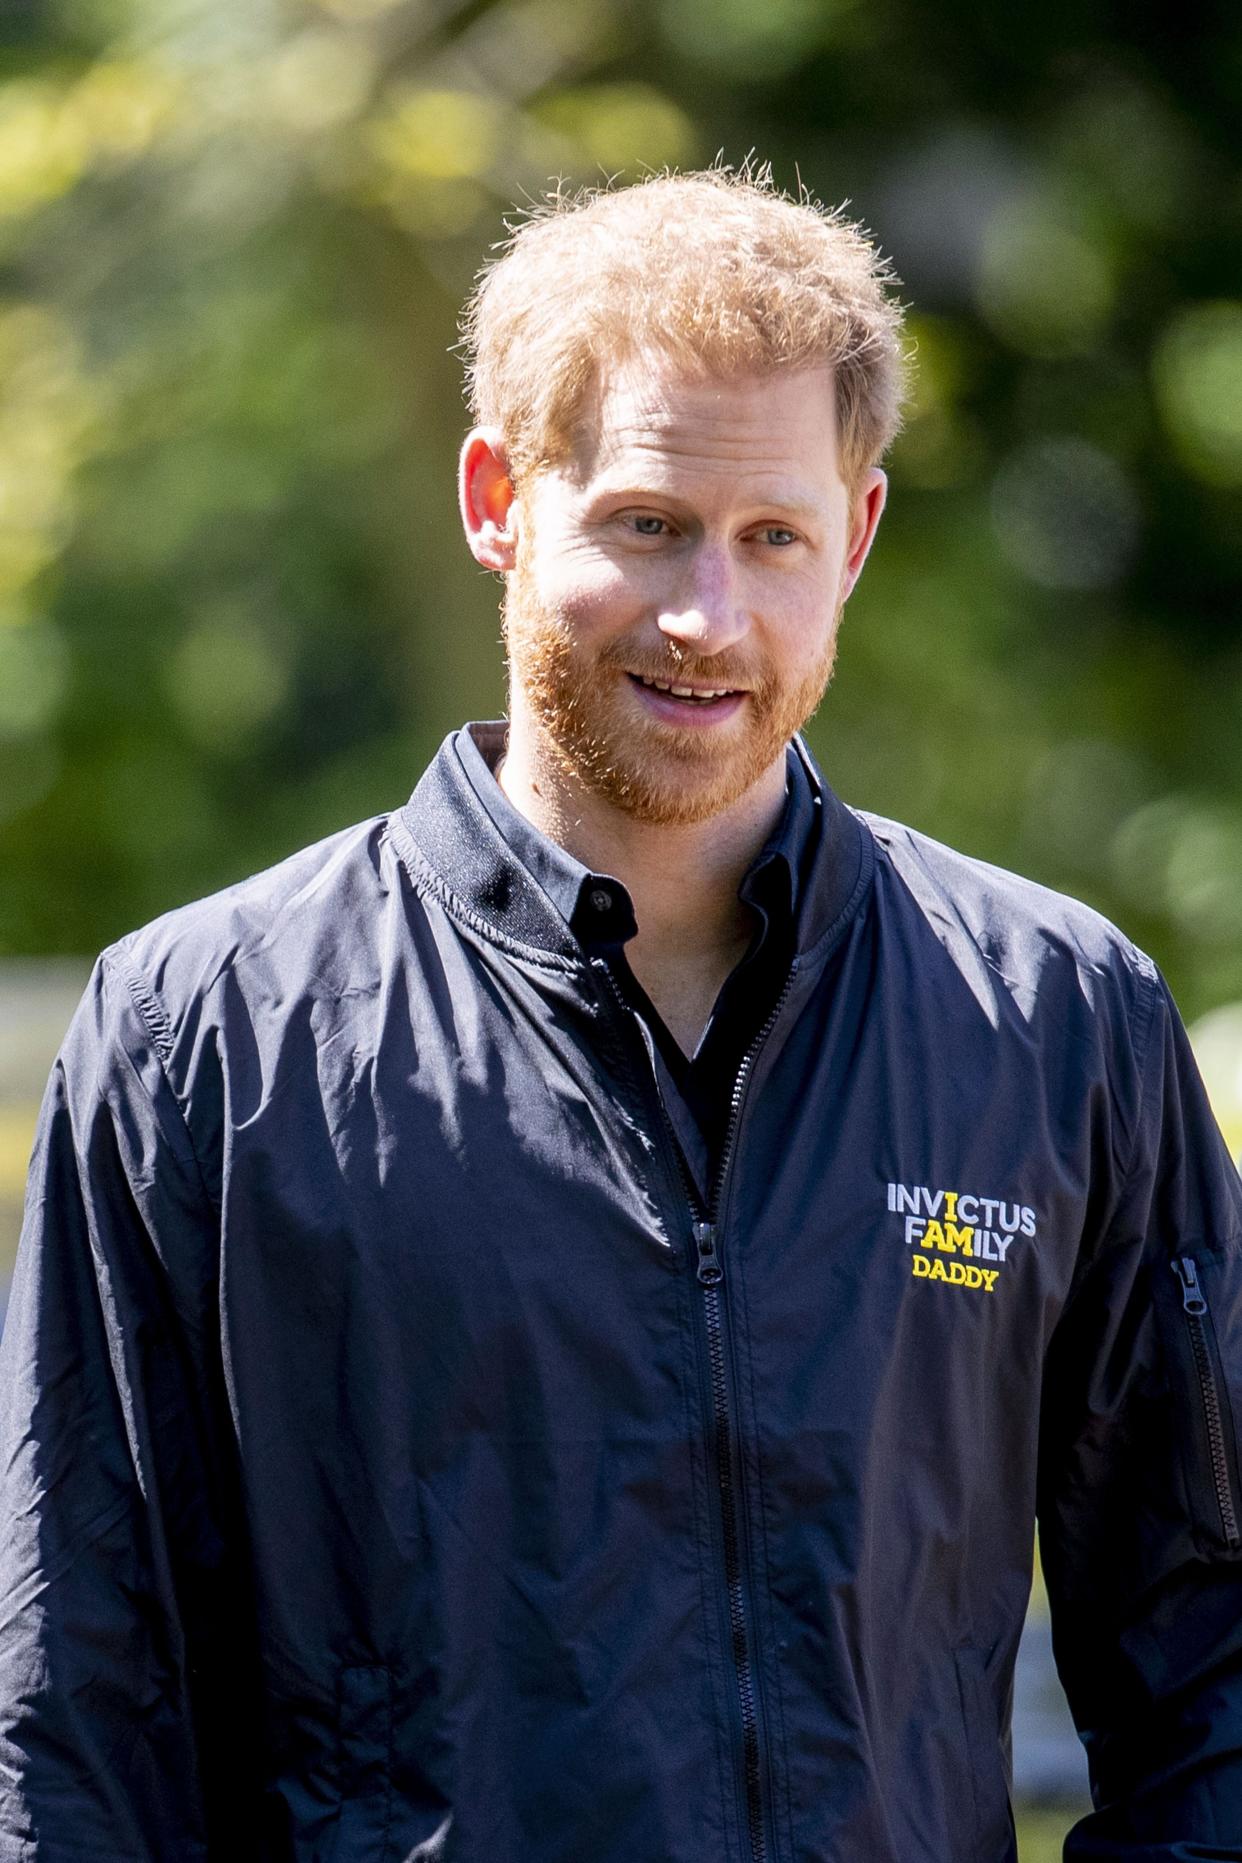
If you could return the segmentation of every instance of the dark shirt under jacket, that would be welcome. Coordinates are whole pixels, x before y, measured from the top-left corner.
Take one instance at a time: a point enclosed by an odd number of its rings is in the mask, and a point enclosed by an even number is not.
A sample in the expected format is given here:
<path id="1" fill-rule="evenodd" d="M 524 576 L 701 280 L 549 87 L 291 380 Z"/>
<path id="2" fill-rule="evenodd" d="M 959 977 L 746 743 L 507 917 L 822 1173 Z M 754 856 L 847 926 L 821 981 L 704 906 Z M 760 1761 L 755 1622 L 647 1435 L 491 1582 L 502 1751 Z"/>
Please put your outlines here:
<path id="1" fill-rule="evenodd" d="M 737 896 L 752 911 L 755 927 L 750 947 L 723 985 L 693 1055 L 684 1054 L 628 963 L 624 947 L 638 930 L 627 887 L 612 875 L 592 872 L 533 825 L 507 798 L 493 776 L 506 745 L 503 727 L 474 727 L 457 738 L 459 755 L 476 794 L 515 856 L 536 880 L 588 952 L 604 958 L 643 1035 L 665 1108 L 687 1164 L 706 1203 L 728 1124 L 733 1086 L 747 1049 L 778 999 L 793 956 L 795 919 L 801 881 L 818 848 L 823 818 L 818 790 L 796 746 L 787 751 L 785 803 L 776 828 L 746 872 Z"/>

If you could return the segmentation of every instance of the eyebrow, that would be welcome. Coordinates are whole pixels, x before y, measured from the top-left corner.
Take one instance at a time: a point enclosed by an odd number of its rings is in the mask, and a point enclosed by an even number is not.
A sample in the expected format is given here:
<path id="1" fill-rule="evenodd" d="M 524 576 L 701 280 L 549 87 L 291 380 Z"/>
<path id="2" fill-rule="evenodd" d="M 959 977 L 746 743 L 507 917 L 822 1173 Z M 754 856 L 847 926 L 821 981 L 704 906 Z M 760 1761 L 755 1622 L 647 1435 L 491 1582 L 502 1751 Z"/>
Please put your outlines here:
<path id="1" fill-rule="evenodd" d="M 685 508 L 689 501 L 657 483 L 633 484 L 619 480 L 614 486 L 605 482 L 590 489 L 589 502 L 616 501 L 641 505 L 645 502 L 657 501 Z M 823 519 L 826 511 L 825 502 L 805 493 L 788 488 L 779 488 L 755 497 L 750 501 L 755 509 L 775 509 L 785 514 L 806 519 Z"/>

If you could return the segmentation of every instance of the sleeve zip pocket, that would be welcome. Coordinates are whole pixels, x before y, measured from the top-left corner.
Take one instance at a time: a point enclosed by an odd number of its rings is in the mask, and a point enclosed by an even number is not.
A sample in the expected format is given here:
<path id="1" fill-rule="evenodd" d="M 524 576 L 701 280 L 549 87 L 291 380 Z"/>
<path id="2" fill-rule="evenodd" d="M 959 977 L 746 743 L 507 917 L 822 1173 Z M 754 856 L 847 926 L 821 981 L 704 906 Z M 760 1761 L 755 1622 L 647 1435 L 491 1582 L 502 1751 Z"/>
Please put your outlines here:
<path id="1" fill-rule="evenodd" d="M 1235 1551 L 1242 1542 L 1234 1496 L 1233 1470 L 1236 1460 L 1232 1423 L 1227 1400 L 1223 1393 L 1217 1347 L 1209 1306 L 1194 1256 L 1180 1256 L 1171 1263 L 1181 1289 L 1182 1309 L 1196 1377 L 1211 1481 L 1215 1496 L 1220 1536 L 1228 1548 Z"/>

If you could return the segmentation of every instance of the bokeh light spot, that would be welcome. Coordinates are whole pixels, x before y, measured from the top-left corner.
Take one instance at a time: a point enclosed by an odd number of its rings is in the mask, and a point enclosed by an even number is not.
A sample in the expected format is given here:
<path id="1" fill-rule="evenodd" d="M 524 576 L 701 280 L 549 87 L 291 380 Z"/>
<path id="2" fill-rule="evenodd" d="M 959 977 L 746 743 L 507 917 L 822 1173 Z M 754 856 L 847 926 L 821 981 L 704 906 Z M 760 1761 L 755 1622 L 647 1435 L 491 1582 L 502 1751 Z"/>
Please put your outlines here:
<path id="1" fill-rule="evenodd" d="M 1235 1159 L 1242 1160 L 1242 1001 L 1220 1007 L 1201 1018 L 1190 1027 L 1189 1033 L 1196 1058 L 1216 1116 Z"/>
<path id="2" fill-rule="evenodd" d="M 1056 129 L 1055 142 L 1060 163 L 1133 225 L 1161 231 L 1184 220 L 1198 184 L 1196 141 L 1192 125 L 1173 110 L 1154 84 L 1146 84 L 1136 74 L 1108 71 L 1095 76 L 1069 98 Z"/>
<path id="3" fill-rule="evenodd" d="M 1230 810 L 1205 804 L 1187 813 L 1170 849 L 1166 878 L 1171 916 L 1194 934 L 1221 942 L 1242 941 L 1242 818 Z"/>
<path id="4" fill-rule="evenodd" d="M 392 181 L 381 198 L 399 226 L 419 240 L 450 239 L 464 234 L 480 220 L 490 204 L 490 196 L 480 183 L 462 179 Z"/>
<path id="5" fill-rule="evenodd" d="M 371 147 L 382 166 L 394 175 L 437 181 L 468 180 L 488 173 L 500 144 L 502 108 L 493 98 L 472 92 L 448 90 L 417 90 L 407 94 L 369 128 Z"/>
<path id="6" fill-rule="evenodd" d="M 9 85 L 0 92 L 0 215 L 19 215 L 30 211 L 67 192 L 77 182 L 85 164 L 86 151 L 81 125 L 63 108 L 60 94 L 47 84 Z"/>
<path id="7" fill-rule="evenodd" d="M 286 664 L 257 621 L 241 607 L 224 606 L 201 615 L 172 654 L 166 675 L 169 694 L 192 736 L 208 747 L 231 750 L 241 745 L 279 709 L 289 687 Z"/>
<path id="8" fill-rule="evenodd" d="M 293 130 L 307 135 L 354 119 L 364 105 L 375 70 L 375 54 L 363 36 L 318 27 L 304 31 L 283 47 L 272 63 L 269 84 L 270 101 L 276 116 Z"/>
<path id="9" fill-rule="evenodd" d="M 571 141 L 586 159 L 611 174 L 641 165 L 648 168 L 684 164 L 694 156 L 696 139 L 693 125 L 677 105 L 656 90 L 641 84 L 591 86 L 561 91 L 538 112 L 539 120 Z"/>
<path id="10" fill-rule="evenodd" d="M 776 75 L 800 63 L 810 46 L 830 35 L 834 16 L 852 10 L 844 0 L 765 0 L 761 6 L 750 0 L 661 0 L 660 17 L 666 38 L 682 55 L 700 64 L 722 67 L 751 77 Z"/>
<path id="11" fill-rule="evenodd" d="M 992 491 L 992 517 L 999 543 L 1007 558 L 1025 575 L 1048 588 L 1088 591 L 1112 585 L 1126 572 L 1138 540 L 1140 521 L 1138 502 L 1123 471 L 1110 456 L 1079 438 L 1067 436 L 1035 440 L 1012 453 L 997 472 Z"/>
<path id="12" fill-rule="evenodd" d="M 1114 291 L 1110 268 L 1102 252 L 1079 231 L 1037 207 L 1029 204 L 997 212 L 986 230 L 981 252 L 977 296 L 981 313 L 997 334 L 1019 351 L 1039 357 L 1090 351 L 1100 339 L 1111 315 Z"/>
<path id="13" fill-rule="evenodd" d="M 1060 866 L 1094 876 L 1119 825 L 1142 803 L 1152 784 L 1144 764 L 1124 747 L 1103 739 L 1081 738 L 1056 741 L 1032 764 L 1027 780 L 1028 801 L 1022 839 L 1042 861 L 1050 856 Z"/>
<path id="14" fill-rule="evenodd" d="M 69 664 L 65 641 L 52 623 L 46 620 L 7 621 L 0 615 L 0 739 L 22 739 L 35 736 L 49 724 L 58 709 L 66 689 Z"/>
<path id="15" fill-rule="evenodd" d="M 1198 477 L 1226 485 L 1242 484 L 1242 302 L 1217 301 L 1190 306 L 1176 315 L 1164 332 L 1154 357 L 1154 379 L 1161 416 L 1183 460 Z"/>
<path id="16" fill-rule="evenodd" d="M 109 59 L 92 67 L 65 98 L 64 110 L 89 155 L 117 160 L 131 159 L 145 152 L 172 120 L 183 95 L 178 81 L 152 64 Z"/>
<path id="17" fill-rule="evenodd" d="M 1164 912 L 1194 938 L 1227 945 L 1242 941 L 1242 814 L 1195 795 L 1177 794 L 1163 796 L 1134 811 L 1118 828 L 1108 854 L 1113 877 L 1140 910 Z"/>

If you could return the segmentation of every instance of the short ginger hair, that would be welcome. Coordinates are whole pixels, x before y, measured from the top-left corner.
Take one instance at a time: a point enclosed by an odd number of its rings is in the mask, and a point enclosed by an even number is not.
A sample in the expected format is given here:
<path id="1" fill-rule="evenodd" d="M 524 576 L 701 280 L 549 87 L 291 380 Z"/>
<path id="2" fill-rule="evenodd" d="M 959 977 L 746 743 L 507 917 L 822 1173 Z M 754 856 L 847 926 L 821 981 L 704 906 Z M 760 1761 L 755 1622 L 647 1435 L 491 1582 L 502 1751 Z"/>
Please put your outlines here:
<path id="1" fill-rule="evenodd" d="M 899 427 L 906 370 L 894 273 L 861 227 L 805 196 L 795 199 L 776 188 L 769 167 L 717 167 L 697 173 L 661 173 L 632 186 L 592 188 L 568 195 L 558 190 L 521 220 L 481 275 L 461 322 L 469 398 L 476 422 L 500 429 L 515 482 L 570 459 L 603 361 L 615 365 L 652 349 L 714 377 L 829 365 L 834 372 L 841 471 L 851 489 L 883 455 Z"/>

